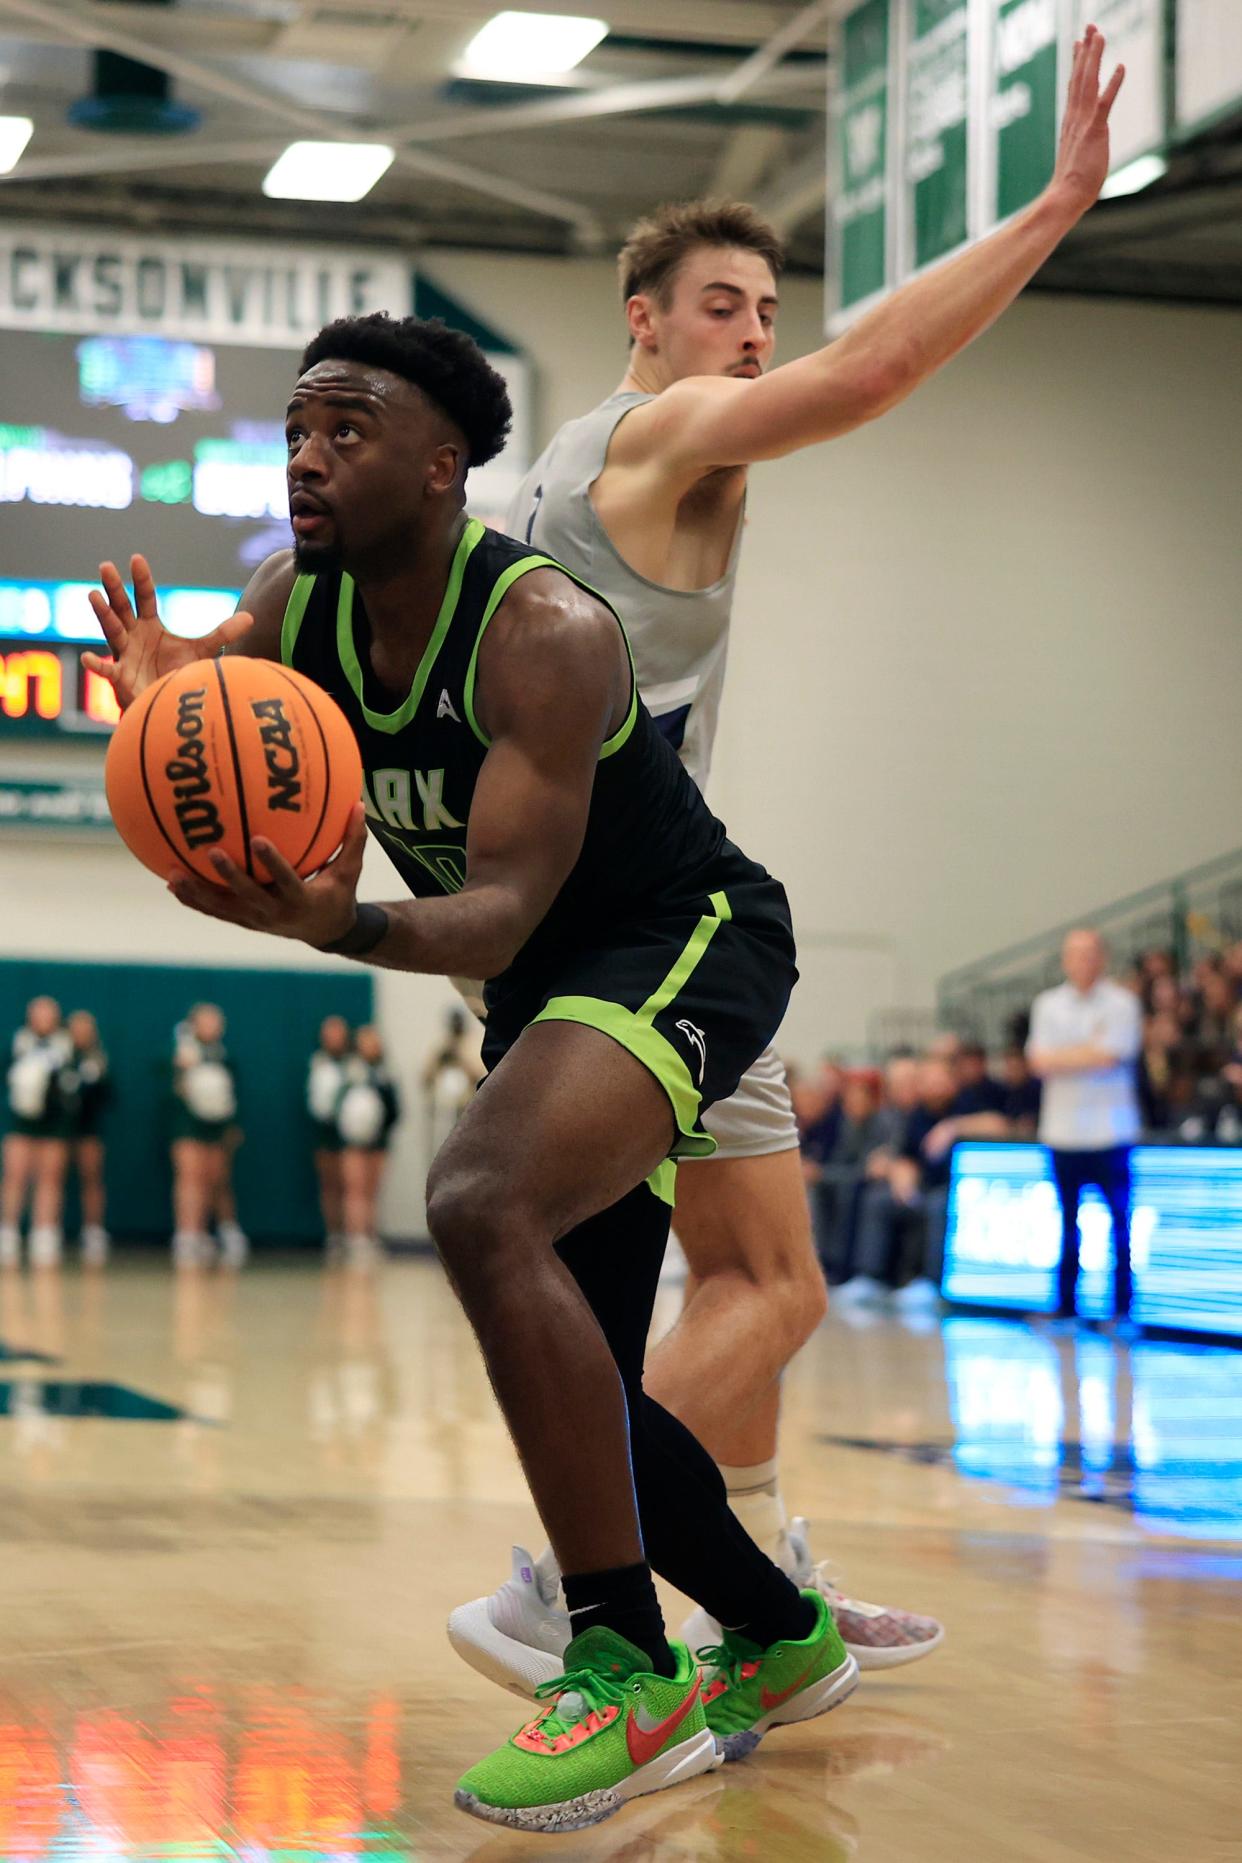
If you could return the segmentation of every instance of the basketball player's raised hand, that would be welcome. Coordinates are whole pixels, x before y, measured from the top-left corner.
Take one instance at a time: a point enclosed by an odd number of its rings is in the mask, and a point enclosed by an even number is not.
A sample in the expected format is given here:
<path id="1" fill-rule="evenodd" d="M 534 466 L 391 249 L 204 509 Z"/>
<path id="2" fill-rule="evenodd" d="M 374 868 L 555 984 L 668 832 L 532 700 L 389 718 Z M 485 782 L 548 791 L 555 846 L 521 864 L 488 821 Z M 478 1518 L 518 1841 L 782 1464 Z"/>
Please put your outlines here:
<path id="1" fill-rule="evenodd" d="M 143 689 L 164 675 L 192 661 L 217 657 L 226 647 L 241 638 L 252 625 L 252 616 L 237 612 L 206 636 L 192 640 L 168 632 L 159 617 L 155 584 L 146 558 L 135 554 L 130 565 L 134 596 L 132 604 L 123 579 L 115 565 L 108 561 L 99 566 L 103 591 L 91 591 L 88 598 L 112 654 L 110 660 L 88 650 L 80 656 L 83 667 L 109 680 L 123 711 Z"/>
<path id="2" fill-rule="evenodd" d="M 1053 183 L 1076 196 L 1083 212 L 1095 202 L 1109 171 L 1109 115 L 1126 73 L 1123 64 L 1117 67 L 1103 92 L 1100 88 L 1100 70 L 1106 40 L 1094 25 L 1088 25 L 1083 39 L 1076 43 Z"/>

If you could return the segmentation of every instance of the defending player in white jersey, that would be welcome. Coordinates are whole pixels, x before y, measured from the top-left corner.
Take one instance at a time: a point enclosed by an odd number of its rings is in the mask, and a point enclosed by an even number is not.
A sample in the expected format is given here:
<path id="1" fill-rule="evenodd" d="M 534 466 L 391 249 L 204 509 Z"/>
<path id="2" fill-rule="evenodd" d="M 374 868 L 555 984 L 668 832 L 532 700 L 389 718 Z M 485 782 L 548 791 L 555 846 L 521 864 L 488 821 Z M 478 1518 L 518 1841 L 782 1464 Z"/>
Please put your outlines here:
<path id="1" fill-rule="evenodd" d="M 750 207 L 703 201 L 663 210 L 635 227 L 619 258 L 631 347 L 629 368 L 616 394 L 556 434 L 515 497 L 506 526 L 598 588 L 626 621 L 645 703 L 701 788 L 707 780 L 724 672 L 749 466 L 842 436 L 896 406 L 999 317 L 1096 198 L 1108 171 L 1108 116 L 1124 72 L 1099 89 L 1103 36 L 1089 26 L 1075 53 L 1055 175 L 1034 204 L 982 244 L 899 291 L 828 348 L 772 370 L 782 243 Z M 732 1507 L 757 1541 L 802 1585 L 815 1584 L 828 1598 L 844 1640 L 862 1668 L 891 1667 L 929 1654 L 944 1637 L 935 1620 L 844 1598 L 810 1557 L 804 1521 L 787 1522 L 775 1471 L 781 1372 L 824 1315 L 826 1298 L 811 1235 L 794 1118 L 782 1067 L 770 1050 L 705 1122 L 719 1150 L 679 1172 L 675 1226 L 691 1268 L 682 1318 L 647 1360 L 645 1388 L 704 1443 L 723 1472 Z M 556 1566 L 514 1548 L 513 1575 L 497 1592 L 454 1611 L 449 1627 L 452 1643 L 473 1667 L 521 1693 L 556 1674 L 570 1627 L 556 1604 Z M 718 1629 L 698 1611 L 682 1632 L 691 1647 L 718 1640 Z"/>

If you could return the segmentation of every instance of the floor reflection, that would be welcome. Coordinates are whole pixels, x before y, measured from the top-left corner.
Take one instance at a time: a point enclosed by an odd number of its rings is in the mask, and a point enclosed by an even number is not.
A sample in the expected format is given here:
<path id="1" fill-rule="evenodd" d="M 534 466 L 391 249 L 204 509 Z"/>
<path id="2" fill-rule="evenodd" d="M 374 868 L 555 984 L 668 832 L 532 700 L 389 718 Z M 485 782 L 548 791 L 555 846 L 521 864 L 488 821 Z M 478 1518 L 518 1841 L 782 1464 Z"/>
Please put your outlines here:
<path id="1" fill-rule="evenodd" d="M 1125 1510 L 1151 1533 L 1207 1540 L 1242 1540 L 1242 1353 L 1231 1348 L 1144 1339 L 1129 1347 L 1090 1329 L 1064 1339 L 1043 1326 L 1001 1319 L 953 1316 L 942 1322 L 945 1374 L 954 1441 L 949 1443 L 833 1437 L 824 1440 L 933 1464 L 952 1463 L 963 1475 L 1000 1486 L 1007 1505 L 1044 1506 L 1063 1499 Z"/>
<path id="2" fill-rule="evenodd" d="M 48 1725 L 0 1724 L 0 1856 L 6 1859 L 123 1859 L 244 1857 L 250 1863 L 285 1857 L 405 1859 L 411 1854 L 394 1828 L 402 1799 L 397 1702 L 388 1696 L 373 1697 L 356 1732 L 345 1735 L 306 1702 L 259 1695 L 240 1713 L 227 1714 L 210 1690 L 198 1687 L 169 1702 L 153 1724 L 110 1710 L 80 1716 L 63 1744 Z"/>
<path id="3" fill-rule="evenodd" d="M 150 1716 L 108 1708 L 82 1713 L 62 1727 L 54 1710 L 11 1716 L 0 1701 L 0 1857 L 7 1863 L 155 1862 L 159 1859 L 241 1859 L 243 1863 L 279 1863 L 283 1859 L 404 1863 L 432 1855 L 496 1860 L 531 1853 L 529 1836 L 480 1829 L 462 1820 L 447 1847 L 424 1841 L 427 1812 L 444 1808 L 427 1802 L 419 1755 L 426 1742 L 392 1695 L 374 1694 L 346 1709 L 302 1690 L 255 1689 L 234 1700 L 204 1684 L 189 1686 Z M 765 1863 L 841 1863 L 858 1851 L 859 1822 L 834 1796 L 851 1782 L 933 1759 L 950 1749 L 949 1737 L 921 1717 L 880 1707 L 856 1707 L 834 1720 L 831 1740 L 821 1728 L 786 1731 L 757 1764 L 748 1761 L 628 1806 L 623 1818 L 575 1835 L 569 1854 L 578 1863 L 593 1859 L 763 1859 Z M 412 1784 L 418 1788 L 411 1800 L 403 1783 L 403 1733 Z"/>

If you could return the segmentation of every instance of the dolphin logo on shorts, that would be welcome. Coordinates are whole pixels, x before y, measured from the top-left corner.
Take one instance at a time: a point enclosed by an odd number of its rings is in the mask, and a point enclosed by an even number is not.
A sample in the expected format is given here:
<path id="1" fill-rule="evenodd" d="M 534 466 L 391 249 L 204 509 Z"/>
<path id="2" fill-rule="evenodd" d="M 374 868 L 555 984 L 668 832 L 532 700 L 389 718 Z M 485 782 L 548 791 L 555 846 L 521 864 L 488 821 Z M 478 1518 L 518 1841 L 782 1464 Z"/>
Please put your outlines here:
<path id="1" fill-rule="evenodd" d="M 707 1044 L 705 1032 L 684 1018 L 676 1023 L 676 1028 L 682 1032 L 699 1057 L 698 1078 L 698 1086 L 703 1085 L 707 1054 Z"/>

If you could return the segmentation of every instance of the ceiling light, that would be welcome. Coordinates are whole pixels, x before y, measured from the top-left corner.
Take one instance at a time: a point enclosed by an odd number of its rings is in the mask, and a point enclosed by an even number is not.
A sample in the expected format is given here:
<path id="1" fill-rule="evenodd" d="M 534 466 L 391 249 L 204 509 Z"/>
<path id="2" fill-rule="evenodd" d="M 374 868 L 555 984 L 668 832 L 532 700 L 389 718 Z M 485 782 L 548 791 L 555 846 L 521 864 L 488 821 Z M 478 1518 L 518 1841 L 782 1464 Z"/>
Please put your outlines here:
<path id="1" fill-rule="evenodd" d="M 310 141 L 300 141 L 290 144 L 268 172 L 262 184 L 264 195 L 275 198 L 351 202 L 362 199 L 389 168 L 394 158 L 394 148 L 384 145 Z"/>
<path id="2" fill-rule="evenodd" d="M 1100 199 L 1111 199 L 1139 192 L 1164 176 L 1168 168 L 1167 161 L 1160 155 L 1150 154 L 1141 157 L 1124 166 L 1108 177 L 1100 191 Z"/>
<path id="3" fill-rule="evenodd" d="M 15 116 L 0 116 L 0 173 L 8 173 L 15 167 L 32 135 L 34 125 L 31 119 Z"/>
<path id="4" fill-rule="evenodd" d="M 499 81 L 520 82 L 560 75 L 576 67 L 608 34 L 608 22 L 595 18 L 506 11 L 497 14 L 469 43 L 457 68 L 460 75 Z"/>

